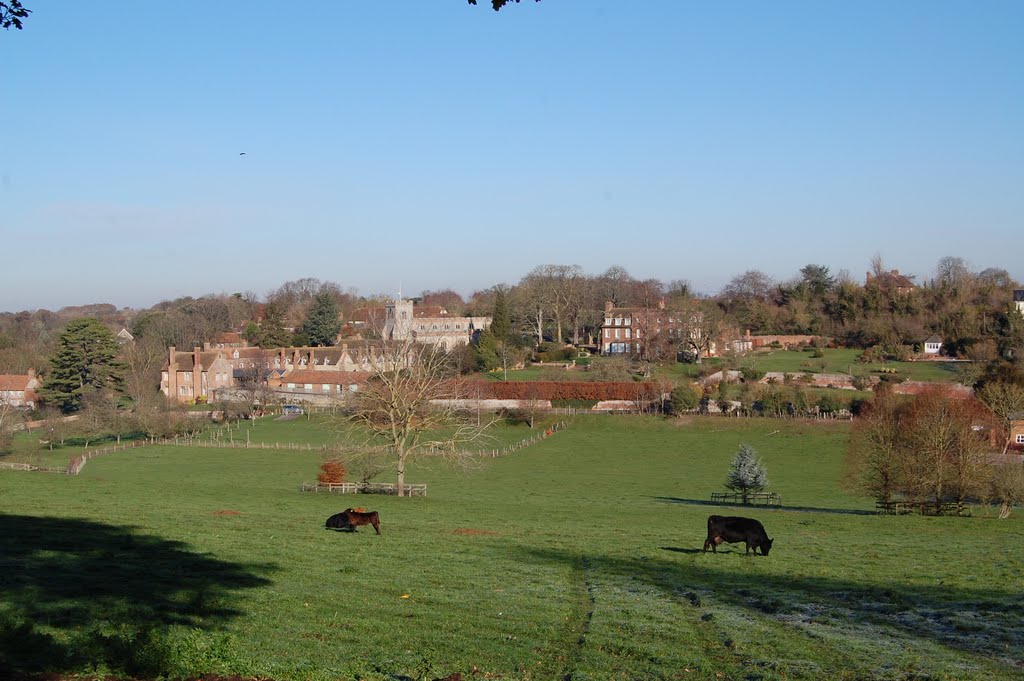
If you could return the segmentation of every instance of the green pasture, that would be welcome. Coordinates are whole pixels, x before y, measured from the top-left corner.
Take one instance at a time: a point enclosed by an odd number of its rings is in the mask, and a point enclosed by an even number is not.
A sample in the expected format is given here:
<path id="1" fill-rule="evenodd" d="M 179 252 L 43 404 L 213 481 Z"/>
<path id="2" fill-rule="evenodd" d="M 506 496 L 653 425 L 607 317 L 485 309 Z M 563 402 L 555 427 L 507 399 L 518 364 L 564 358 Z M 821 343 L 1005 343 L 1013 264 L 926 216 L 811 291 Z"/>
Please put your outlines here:
<path id="1" fill-rule="evenodd" d="M 897 370 L 898 374 L 910 380 L 944 382 L 955 382 L 959 380 L 958 363 L 925 361 L 907 362 L 861 363 L 857 360 L 863 351 L 857 349 L 835 348 L 823 348 L 821 358 L 814 358 L 811 351 L 796 351 L 780 349 L 760 350 L 737 359 L 734 363 L 734 368 L 749 367 L 766 372 L 781 372 L 799 374 L 806 372 L 847 374 L 867 376 L 882 376 L 882 369 Z M 691 379 L 698 377 L 703 367 L 710 366 L 716 369 L 726 367 L 726 361 L 720 358 L 704 359 L 701 365 L 690 363 L 676 363 L 660 367 L 660 374 L 668 378 Z"/>
<path id="2" fill-rule="evenodd" d="M 78 477 L 0 471 L 0 673 L 77 673 L 155 678 L 217 673 L 280 679 L 436 679 L 459 671 L 466 679 L 1019 679 L 1024 658 L 1024 512 L 1001 522 L 978 508 L 974 518 L 874 516 L 871 501 L 843 492 L 838 485 L 848 425 L 753 419 L 577 416 L 569 429 L 515 454 L 456 469 L 426 460 L 408 472 L 407 481 L 428 483 L 429 497 L 408 499 L 300 493 L 299 484 L 316 477 L 318 452 L 151 447 L 95 458 Z M 785 505 L 778 509 L 725 507 L 710 504 L 741 441 L 756 446 Z M 724 545 L 717 555 L 701 553 L 709 513 L 749 515 L 761 519 L 776 543 L 769 557 L 745 556 L 741 545 Z M 322 528 L 326 517 L 351 505 L 379 511 L 383 532 L 336 533 Z M 298 442 L 312 441 L 317 422 L 300 420 L 255 425 Z M 500 435 L 511 440 L 531 433 L 519 425 Z"/>

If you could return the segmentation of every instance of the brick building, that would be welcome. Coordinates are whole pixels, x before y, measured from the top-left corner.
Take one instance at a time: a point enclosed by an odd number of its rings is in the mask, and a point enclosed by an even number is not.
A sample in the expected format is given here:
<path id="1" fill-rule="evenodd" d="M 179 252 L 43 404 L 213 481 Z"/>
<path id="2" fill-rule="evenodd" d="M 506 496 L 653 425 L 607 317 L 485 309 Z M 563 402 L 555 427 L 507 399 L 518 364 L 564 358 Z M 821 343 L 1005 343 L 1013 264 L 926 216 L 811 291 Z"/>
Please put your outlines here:
<path id="1" fill-rule="evenodd" d="M 31 409 L 35 407 L 39 399 L 37 391 L 41 386 L 41 382 L 32 368 L 25 374 L 0 374 L 0 402 L 17 408 Z"/>

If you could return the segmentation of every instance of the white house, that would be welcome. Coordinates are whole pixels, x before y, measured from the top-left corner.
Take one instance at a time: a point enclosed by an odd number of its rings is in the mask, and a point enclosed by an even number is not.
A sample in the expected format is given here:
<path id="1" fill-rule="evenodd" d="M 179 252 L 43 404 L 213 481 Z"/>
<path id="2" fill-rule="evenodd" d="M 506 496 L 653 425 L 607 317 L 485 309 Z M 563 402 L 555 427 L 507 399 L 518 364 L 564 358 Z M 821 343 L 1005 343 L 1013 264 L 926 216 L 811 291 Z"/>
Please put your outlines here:
<path id="1" fill-rule="evenodd" d="M 924 352 L 927 355 L 938 355 L 941 351 L 943 342 L 941 337 L 937 335 L 932 335 L 923 342 Z"/>

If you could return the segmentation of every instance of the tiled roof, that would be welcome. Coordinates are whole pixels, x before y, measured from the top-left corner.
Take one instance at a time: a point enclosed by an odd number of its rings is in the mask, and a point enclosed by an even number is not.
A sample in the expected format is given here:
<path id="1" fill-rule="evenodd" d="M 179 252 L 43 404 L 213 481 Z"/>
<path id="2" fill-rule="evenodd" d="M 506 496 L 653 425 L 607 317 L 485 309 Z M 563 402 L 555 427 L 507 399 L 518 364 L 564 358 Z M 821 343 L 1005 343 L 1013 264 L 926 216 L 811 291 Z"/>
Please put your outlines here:
<path id="1" fill-rule="evenodd" d="M 417 307 L 414 307 L 414 318 L 432 318 L 449 317 L 451 316 L 446 309 L 440 306 L 421 306 Z"/>
<path id="2" fill-rule="evenodd" d="M 293 370 L 287 373 L 280 379 L 284 382 L 318 384 L 345 385 L 364 383 L 371 374 L 364 372 L 307 370 Z"/>
<path id="3" fill-rule="evenodd" d="M 0 391 L 23 391 L 27 390 L 30 379 L 30 375 L 18 375 L 0 374 Z"/>
<path id="4" fill-rule="evenodd" d="M 349 322 L 359 322 L 366 323 L 372 321 L 376 322 L 383 321 L 386 317 L 385 307 L 373 307 L 371 308 L 360 308 L 353 310 L 348 319 Z"/>

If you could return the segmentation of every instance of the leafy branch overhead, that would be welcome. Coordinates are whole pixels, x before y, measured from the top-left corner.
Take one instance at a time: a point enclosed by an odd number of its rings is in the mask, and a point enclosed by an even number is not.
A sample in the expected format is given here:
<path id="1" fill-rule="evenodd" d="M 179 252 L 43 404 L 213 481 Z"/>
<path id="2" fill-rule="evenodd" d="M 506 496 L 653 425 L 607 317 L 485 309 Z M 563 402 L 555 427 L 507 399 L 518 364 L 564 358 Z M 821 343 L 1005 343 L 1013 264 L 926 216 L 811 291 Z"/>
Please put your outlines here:
<path id="1" fill-rule="evenodd" d="M 32 10 L 26 9 L 20 0 L 0 0 L 0 27 L 7 29 L 13 27 L 19 30 L 23 28 L 23 20 L 27 19 Z M 510 0 L 491 0 L 492 7 L 495 11 L 499 11 L 502 7 L 506 5 Z M 468 0 L 470 5 L 477 5 L 477 0 Z M 519 0 L 511 0 L 519 4 Z M 538 2 L 541 0 L 534 0 Z"/>
<path id="2" fill-rule="evenodd" d="M 510 1 L 510 0 L 490 0 L 494 11 L 498 11 Z M 477 0 L 468 0 L 469 4 L 473 5 L 477 5 Z M 517 4 L 521 1 L 519 0 L 511 0 Z M 536 0 L 534 1 L 538 2 L 541 0 Z"/>
<path id="3" fill-rule="evenodd" d="M 13 27 L 20 30 L 23 28 L 22 24 L 22 20 L 27 18 L 31 10 L 24 8 L 20 0 L 0 0 L 0 27 L 7 29 Z M 498 9 L 497 2 L 495 8 Z"/>

